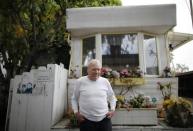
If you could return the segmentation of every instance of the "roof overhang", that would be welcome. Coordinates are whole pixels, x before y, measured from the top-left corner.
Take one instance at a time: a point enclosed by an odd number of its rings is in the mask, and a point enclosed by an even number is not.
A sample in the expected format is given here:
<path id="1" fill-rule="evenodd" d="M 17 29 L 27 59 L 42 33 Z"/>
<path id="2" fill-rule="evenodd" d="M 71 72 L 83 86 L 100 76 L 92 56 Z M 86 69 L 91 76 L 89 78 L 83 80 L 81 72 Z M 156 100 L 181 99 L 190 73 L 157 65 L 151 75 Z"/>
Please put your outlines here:
<path id="1" fill-rule="evenodd" d="M 72 33 L 70 34 L 75 37 L 78 36 L 82 36 L 99 33 L 120 32 L 143 32 L 159 34 L 163 34 L 167 32 L 173 28 L 176 24 L 176 5 L 174 4 L 163 4 L 161 5 L 154 5 L 132 6 L 125 6 L 103 7 L 99 7 L 79 8 L 75 8 L 67 9 L 67 22 L 66 26 L 68 31 Z"/>
<path id="2" fill-rule="evenodd" d="M 192 39 L 193 41 L 193 34 L 184 33 L 174 32 L 168 32 L 168 43 L 172 49 L 173 50 L 174 50 L 187 43 L 191 41 Z"/>

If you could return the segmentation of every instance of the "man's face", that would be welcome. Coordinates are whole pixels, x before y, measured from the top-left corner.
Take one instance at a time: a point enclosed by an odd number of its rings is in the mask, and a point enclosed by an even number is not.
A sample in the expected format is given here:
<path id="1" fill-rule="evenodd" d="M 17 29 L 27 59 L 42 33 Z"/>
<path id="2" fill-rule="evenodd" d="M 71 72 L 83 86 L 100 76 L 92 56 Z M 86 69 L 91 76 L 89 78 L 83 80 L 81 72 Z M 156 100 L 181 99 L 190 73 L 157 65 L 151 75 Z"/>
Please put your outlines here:
<path id="1" fill-rule="evenodd" d="M 97 65 L 93 64 L 89 66 L 88 67 L 88 71 L 87 69 L 88 76 L 90 80 L 94 80 L 94 81 L 98 79 L 100 75 L 100 72 L 101 68 Z"/>

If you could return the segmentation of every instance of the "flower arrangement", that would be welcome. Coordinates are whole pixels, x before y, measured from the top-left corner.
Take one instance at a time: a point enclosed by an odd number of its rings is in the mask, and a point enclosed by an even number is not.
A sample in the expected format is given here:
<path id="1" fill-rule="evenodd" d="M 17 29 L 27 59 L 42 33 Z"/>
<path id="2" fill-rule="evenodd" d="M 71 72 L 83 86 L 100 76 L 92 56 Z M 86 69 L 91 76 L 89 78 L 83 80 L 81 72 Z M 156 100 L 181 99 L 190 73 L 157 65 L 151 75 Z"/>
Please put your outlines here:
<path id="1" fill-rule="evenodd" d="M 191 114 L 192 110 L 192 106 L 191 102 L 186 99 L 179 97 L 175 98 L 174 96 L 173 98 L 171 97 L 170 99 L 164 100 L 163 105 L 164 110 L 165 108 L 166 114 L 166 121 L 169 125 L 174 126 L 183 127 L 187 127 L 191 126 L 192 122 L 192 116 Z"/>
<path id="2" fill-rule="evenodd" d="M 101 76 L 107 78 L 129 78 L 133 77 L 131 78 L 136 77 L 134 78 L 138 77 L 142 77 L 142 72 L 139 67 L 131 69 L 126 68 L 119 70 L 121 71 L 113 70 L 112 69 L 108 67 L 104 67 L 102 68 L 101 69 Z"/>
<path id="3" fill-rule="evenodd" d="M 129 103 L 130 107 L 135 108 L 152 108 L 156 107 L 157 98 L 153 97 L 151 98 L 150 96 L 146 96 L 143 94 L 137 94 L 137 96 L 135 96 L 129 100 Z"/>
<path id="4" fill-rule="evenodd" d="M 125 96 L 121 95 L 117 95 L 116 97 L 117 99 L 116 108 L 126 108 L 127 106 Z"/>
<path id="5" fill-rule="evenodd" d="M 128 108 L 126 109 L 133 108 L 151 108 L 156 106 L 156 101 L 158 100 L 154 97 L 151 98 L 150 96 L 146 96 L 143 94 L 138 94 L 136 95 L 135 95 L 129 99 L 126 99 L 124 96 L 120 95 L 116 96 L 117 98 L 117 108 Z"/>
<path id="6" fill-rule="evenodd" d="M 133 87 L 133 86 L 138 85 L 144 84 L 144 79 L 140 78 L 137 77 L 142 77 L 142 74 L 139 68 L 135 68 L 137 69 L 132 71 L 130 70 L 127 69 L 129 68 L 125 68 L 119 71 L 113 70 L 111 68 L 107 67 L 103 67 L 101 70 L 101 76 L 109 79 L 110 83 L 114 85 L 119 86 L 121 89 L 119 93 L 117 94 L 122 95 L 123 95 L 123 96 L 127 94 Z"/>
<path id="7" fill-rule="evenodd" d="M 101 67 L 101 76 L 107 78 L 119 78 L 120 76 L 118 72 L 114 70 L 114 72 L 111 68 L 107 67 L 103 67 L 102 69 Z"/>
<path id="8" fill-rule="evenodd" d="M 142 108 L 143 107 L 145 102 L 145 98 L 144 95 L 140 94 L 136 95 L 138 96 L 134 96 L 131 100 L 130 98 L 129 104 L 130 104 L 132 108 Z"/>
<path id="9" fill-rule="evenodd" d="M 69 78 L 78 78 L 77 71 L 79 67 L 78 65 L 73 66 L 75 67 L 71 67 L 70 71 Z"/>
<path id="10" fill-rule="evenodd" d="M 142 72 L 139 67 L 135 68 L 124 68 L 118 71 L 116 70 L 112 70 L 111 68 L 107 67 L 103 67 L 101 70 L 101 76 L 109 79 L 110 83 L 114 85 L 119 86 L 121 88 L 117 94 L 119 94 L 115 97 L 117 97 L 117 108 L 129 108 L 130 106 L 134 108 L 141 108 L 143 106 L 140 106 L 136 107 L 134 104 L 134 107 L 129 102 L 125 97 L 125 96 L 135 85 L 139 85 L 144 84 L 144 79 L 141 78 L 143 73 Z M 137 99 L 138 99 L 137 103 L 141 103 L 139 101 L 138 96 L 134 98 Z"/>
<path id="11" fill-rule="evenodd" d="M 163 71 L 163 77 L 167 77 L 165 78 L 169 77 L 173 77 L 172 76 L 171 68 L 168 66 L 166 66 Z"/>

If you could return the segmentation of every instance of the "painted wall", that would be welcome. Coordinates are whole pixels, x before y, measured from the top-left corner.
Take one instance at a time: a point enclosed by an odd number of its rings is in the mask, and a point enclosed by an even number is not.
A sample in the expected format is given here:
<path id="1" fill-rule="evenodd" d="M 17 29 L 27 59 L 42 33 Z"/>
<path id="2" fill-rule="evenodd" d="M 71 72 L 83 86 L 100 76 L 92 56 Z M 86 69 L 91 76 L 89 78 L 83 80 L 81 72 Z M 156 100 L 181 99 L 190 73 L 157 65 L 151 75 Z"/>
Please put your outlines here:
<path id="1" fill-rule="evenodd" d="M 11 87 L 10 87 L 12 94 L 12 98 L 9 99 L 10 107 L 10 114 L 8 115 L 9 121 L 9 131 L 49 131 L 51 128 L 51 126 L 58 122 L 62 118 L 64 114 L 67 110 L 67 70 L 61 66 L 54 64 L 48 64 L 47 67 L 41 67 L 37 69 L 33 69 L 29 72 L 25 72 L 21 75 L 17 75 L 11 82 Z"/>

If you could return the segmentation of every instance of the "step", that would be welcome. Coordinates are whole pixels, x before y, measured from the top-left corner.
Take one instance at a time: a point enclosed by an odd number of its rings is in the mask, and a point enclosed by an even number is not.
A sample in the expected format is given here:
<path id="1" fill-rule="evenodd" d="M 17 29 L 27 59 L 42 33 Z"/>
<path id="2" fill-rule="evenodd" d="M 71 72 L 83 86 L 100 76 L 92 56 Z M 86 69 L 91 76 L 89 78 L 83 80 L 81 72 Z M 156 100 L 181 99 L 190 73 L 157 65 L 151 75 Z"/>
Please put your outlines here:
<path id="1" fill-rule="evenodd" d="M 171 127 L 167 126 L 163 119 L 159 119 L 158 121 L 158 125 L 154 126 L 130 126 L 132 125 L 126 126 L 120 126 L 114 125 L 112 126 L 113 130 L 114 131 L 193 131 L 193 127 L 191 128 L 183 128 Z M 50 129 L 52 130 L 50 131 L 79 131 L 79 129 L 77 128 L 70 128 L 66 126 L 69 122 L 69 120 L 65 119 L 62 120 Z"/>

